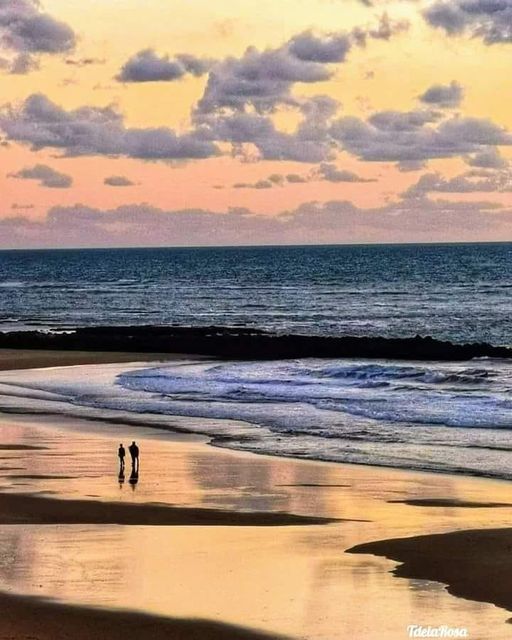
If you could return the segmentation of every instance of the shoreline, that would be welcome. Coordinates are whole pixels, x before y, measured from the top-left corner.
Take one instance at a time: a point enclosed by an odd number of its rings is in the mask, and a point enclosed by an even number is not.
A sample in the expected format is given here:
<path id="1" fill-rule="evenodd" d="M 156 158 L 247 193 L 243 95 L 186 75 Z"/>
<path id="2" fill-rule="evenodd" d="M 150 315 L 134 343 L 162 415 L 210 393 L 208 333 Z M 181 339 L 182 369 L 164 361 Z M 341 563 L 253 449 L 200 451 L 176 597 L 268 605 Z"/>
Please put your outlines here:
<path id="1" fill-rule="evenodd" d="M 512 479 L 508 471 L 509 467 L 478 466 L 475 455 L 466 467 L 442 458 L 424 461 L 414 456 L 403 460 L 387 455 L 365 456 L 365 451 L 360 455 L 331 455 L 328 448 L 318 449 L 312 453 L 295 452 L 293 448 L 251 445 L 250 430 L 259 428 L 257 419 L 254 423 L 243 415 L 223 416 L 224 424 L 239 427 L 243 436 L 237 444 L 236 429 L 234 438 L 223 427 L 217 431 L 207 424 L 217 418 L 214 414 L 193 418 L 192 414 L 168 411 L 152 411 L 151 406 L 145 412 L 126 410 L 121 404 L 89 406 L 71 402 L 67 411 L 62 411 L 50 396 L 31 403 L 29 394 L 23 404 L 13 402 L 17 392 L 19 399 L 23 399 L 23 381 L 20 390 L 11 392 L 8 386 L 4 386 L 0 411 L 6 415 L 19 416 L 35 414 L 56 419 L 64 413 L 69 417 L 84 418 L 87 410 L 91 415 L 91 420 L 129 426 L 154 427 L 170 433 L 187 434 L 207 438 L 210 446 L 287 459 L 315 460 L 321 462 L 405 470 L 420 473 L 470 477 L 508 482 Z M 53 375 L 64 384 L 66 376 L 66 366 L 75 367 L 83 364 L 87 373 L 87 365 L 110 365 L 117 376 L 130 368 L 150 368 L 161 363 L 211 366 L 215 368 L 219 361 L 215 358 L 189 354 L 179 354 L 128 352 L 100 352 L 57 350 L 0 349 L 0 370 L 6 371 L 6 384 L 16 383 L 16 379 L 7 375 L 21 369 L 34 369 L 33 378 L 44 381 L 44 368 L 62 369 Z M 78 369 L 71 370 L 69 375 L 76 378 Z M 196 421 L 191 429 L 187 419 Z M 29 373 L 27 388 L 32 384 Z M 510 447 L 502 451 L 512 451 Z"/>
<path id="2" fill-rule="evenodd" d="M 44 350 L 34 349 L 5 349 L 0 347 L 0 371 L 10 371 L 41 368 L 54 368 L 101 364 L 120 364 L 161 362 L 196 358 L 199 354 L 181 353 L 156 353 L 113 351 L 80 351 L 53 349 Z M 206 430 L 189 431 L 177 426 L 165 426 L 157 421 L 145 422 L 136 419 L 124 420 L 118 417 L 104 418 L 76 416 L 76 420 L 84 420 L 107 424 L 124 424 L 128 427 L 153 428 L 169 435 L 175 434 L 204 440 L 208 446 L 230 451 L 243 455 L 274 458 L 286 460 L 300 460 L 303 464 L 339 465 L 384 470 L 389 469 L 396 472 L 430 475 L 472 479 L 480 481 L 510 483 L 510 480 L 504 477 L 485 474 L 453 472 L 448 470 L 416 468 L 332 460 L 317 458 L 304 458 L 279 452 L 257 451 L 227 447 L 222 444 L 225 437 L 212 434 Z M 59 421 L 63 416 L 59 413 L 43 411 L 33 414 L 29 411 L 0 407 L 0 415 L 23 418 L 32 415 Z M 404 500 L 403 503 L 412 506 L 445 506 L 442 498 L 437 500 L 426 499 Z M 450 506 L 479 506 L 454 503 Z M 508 503 L 491 505 L 496 507 L 508 506 Z M 203 359 L 208 360 L 207 356 L 199 356 Z"/>
<path id="3" fill-rule="evenodd" d="M 399 564 L 392 571 L 396 577 L 414 580 L 428 580 L 444 584 L 450 594 L 465 599 L 493 604 L 512 613 L 512 593 L 510 589 L 510 576 L 512 572 L 512 528 L 451 531 L 447 533 L 383 540 L 357 545 L 346 551 L 352 554 L 369 554 L 387 558 Z"/>
<path id="4" fill-rule="evenodd" d="M 492 523 L 505 522 L 512 505 L 505 498 L 507 486 L 501 480 L 440 473 L 273 456 L 217 447 L 206 447 L 206 441 L 179 445 L 183 448 L 191 447 L 213 463 L 213 468 L 229 468 L 231 463 L 242 468 L 301 469 L 297 482 L 286 474 L 281 477 L 270 474 L 277 497 L 288 493 L 305 500 L 305 504 L 317 510 L 315 495 L 327 501 L 321 516 L 293 515 L 294 500 L 278 509 L 266 498 L 264 510 L 241 511 L 235 505 L 203 508 L 160 504 L 156 501 L 133 504 L 114 503 L 110 500 L 59 498 L 28 493 L 5 493 L 5 487 L 0 488 L 0 526 L 27 524 L 37 530 L 42 525 L 118 525 L 136 530 L 141 526 L 154 530 L 171 526 L 188 530 L 216 529 L 220 532 L 243 529 L 265 532 L 270 526 L 279 540 L 286 530 L 329 531 L 324 525 L 332 522 L 333 533 L 349 527 L 351 544 L 335 545 L 338 563 L 362 554 L 363 567 L 371 555 L 403 563 L 392 572 L 401 578 L 431 580 L 448 585 L 448 591 L 455 596 L 481 602 L 491 602 L 505 608 L 511 607 L 509 599 L 488 591 L 493 582 L 485 571 L 495 560 L 501 562 L 512 542 L 512 529 L 494 527 L 488 534 L 484 524 L 490 515 Z M 0 640 L 21 640 L 30 635 L 42 640 L 50 640 L 79 626 L 81 635 L 69 636 L 81 640 L 95 633 L 106 640 L 118 640 L 132 628 L 131 636 L 139 640 L 182 637 L 204 639 L 279 637 L 206 620 L 162 618 L 125 611 L 106 611 L 83 604 L 47 603 L 31 596 L 16 596 L 0 592 L 0 605 L 8 611 L 9 621 L 0 626 Z M 17 356 L 22 367 L 36 363 L 45 367 L 65 366 L 69 352 L 5 352 L 0 349 L 0 370 L 3 362 L 14 364 Z M 137 361 L 132 353 L 74 353 L 71 366 L 95 363 Z M 46 455 L 47 446 L 36 441 L 32 445 L 1 443 L 2 452 L 16 460 L 16 455 Z M 51 488 L 67 478 L 65 474 L 46 475 L 42 473 L 4 475 L 3 480 L 33 480 Z M 483 558 L 481 566 L 466 572 L 462 587 L 453 581 L 465 564 L 458 547 L 468 555 L 472 549 Z M 362 518 L 357 489 L 359 481 L 368 483 L 377 506 Z M 436 513 L 438 533 L 418 537 Z M 333 514 L 331 510 L 344 495 L 353 509 Z M 386 584 L 389 566 L 378 564 L 380 579 Z M 396 530 L 397 524 L 405 538 L 386 537 L 384 533 Z M 452 483 L 465 489 L 448 497 L 447 489 Z M 43 421 L 50 430 L 61 422 L 47 419 Z M 169 354 L 154 354 L 155 359 L 169 359 Z M 444 563 L 446 554 L 454 556 L 451 563 Z M 489 538 L 491 534 L 499 546 L 497 551 Z M 332 472 L 337 477 L 332 481 L 325 481 Z M 416 495 L 406 489 L 416 485 Z M 207 487 L 215 488 L 207 475 Z M 346 476 L 350 481 L 333 481 Z M 1 419 L 7 421 L 11 418 L 6 413 Z M 445 564 L 445 572 L 435 572 Z M 393 499 L 393 493 L 403 494 Z"/>

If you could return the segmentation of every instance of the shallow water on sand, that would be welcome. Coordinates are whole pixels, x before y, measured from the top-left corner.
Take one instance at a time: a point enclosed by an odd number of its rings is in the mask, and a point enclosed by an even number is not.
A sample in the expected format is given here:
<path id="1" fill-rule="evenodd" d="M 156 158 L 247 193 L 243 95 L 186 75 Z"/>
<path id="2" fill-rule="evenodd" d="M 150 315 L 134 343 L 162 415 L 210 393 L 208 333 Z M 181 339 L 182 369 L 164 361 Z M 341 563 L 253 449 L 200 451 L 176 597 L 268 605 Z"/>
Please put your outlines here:
<path id="1" fill-rule="evenodd" d="M 342 522 L 324 526 L 261 527 L 3 526 L 0 538 L 0 584 L 10 590 L 74 603 L 139 610 L 156 614 L 213 619 L 314 640 L 405 638 L 407 624 L 466 626 L 471 638 L 509 638 L 508 613 L 492 606 L 453 598 L 439 584 L 394 578 L 389 572 L 395 563 L 370 556 L 354 556 L 343 552 L 352 545 L 370 540 L 471 527 L 507 525 L 512 518 L 512 508 L 477 509 L 421 508 L 386 502 L 397 498 L 436 497 L 511 503 L 509 485 L 501 482 L 274 458 L 215 449 L 196 439 L 120 425 L 98 425 L 89 421 L 60 421 L 26 416 L 2 421 L 0 445 L 34 445 L 48 448 L 36 450 L 4 449 L 0 450 L 1 489 L 17 492 L 43 492 L 58 497 L 75 497 L 249 510 L 280 511 L 370 520 L 366 522 Z M 118 441 L 138 440 L 141 448 L 141 470 L 138 485 L 118 484 L 116 452 Z M 54 479 L 36 478 L 45 475 L 62 476 Z"/>

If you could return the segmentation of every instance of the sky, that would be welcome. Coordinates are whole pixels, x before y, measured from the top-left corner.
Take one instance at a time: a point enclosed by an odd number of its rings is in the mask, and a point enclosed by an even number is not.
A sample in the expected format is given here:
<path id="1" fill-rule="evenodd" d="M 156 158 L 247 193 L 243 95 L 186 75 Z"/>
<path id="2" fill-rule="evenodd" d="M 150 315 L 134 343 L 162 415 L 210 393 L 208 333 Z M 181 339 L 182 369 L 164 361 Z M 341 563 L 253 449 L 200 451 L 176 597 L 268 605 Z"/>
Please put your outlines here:
<path id="1" fill-rule="evenodd" d="M 216 0 L 0 0 L 0 248 L 145 246 L 500 241 L 512 241 L 512 83 L 509 70 L 512 53 L 512 0 Z"/>

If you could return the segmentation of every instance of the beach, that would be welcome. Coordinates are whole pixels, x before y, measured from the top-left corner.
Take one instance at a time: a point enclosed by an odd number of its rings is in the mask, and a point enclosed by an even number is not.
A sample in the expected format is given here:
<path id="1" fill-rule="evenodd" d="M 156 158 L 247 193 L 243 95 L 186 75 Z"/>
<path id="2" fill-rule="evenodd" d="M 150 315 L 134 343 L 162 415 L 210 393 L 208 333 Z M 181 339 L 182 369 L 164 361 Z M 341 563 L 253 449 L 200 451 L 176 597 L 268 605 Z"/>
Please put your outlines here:
<path id="1" fill-rule="evenodd" d="M 512 501 L 505 481 L 268 456 L 210 446 L 208 436 L 132 424 L 24 411 L 2 415 L 0 450 L 0 579 L 2 614 L 1 639 L 119 637 L 128 633 L 134 638 L 250 638 L 367 639 L 407 637 L 408 624 L 466 628 L 470 638 L 508 638 L 507 551 L 511 543 Z M 118 481 L 116 452 L 119 441 L 137 440 L 141 449 L 141 471 L 136 485 Z M 45 355 L 47 367 L 68 364 L 68 354 Z M 74 371 L 80 371 L 80 354 L 75 354 Z M 105 362 L 105 354 L 93 354 L 99 364 Z M 21 362 L 30 363 L 30 355 L 22 354 Z M 127 363 L 122 354 L 111 359 Z"/>

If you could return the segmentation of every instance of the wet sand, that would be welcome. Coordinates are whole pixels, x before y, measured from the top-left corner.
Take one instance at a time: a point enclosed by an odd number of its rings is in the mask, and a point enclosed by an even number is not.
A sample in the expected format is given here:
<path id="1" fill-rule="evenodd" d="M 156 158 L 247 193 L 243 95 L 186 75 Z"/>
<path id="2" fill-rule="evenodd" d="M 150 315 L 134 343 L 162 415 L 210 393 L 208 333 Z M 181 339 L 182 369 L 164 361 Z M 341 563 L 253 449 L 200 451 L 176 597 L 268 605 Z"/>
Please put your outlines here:
<path id="1" fill-rule="evenodd" d="M 506 555 L 512 549 L 510 483 L 443 475 L 269 457 L 210 447 L 206 437 L 187 436 L 124 424 L 108 424 L 75 418 L 9 415 L 0 417 L 0 588 L 6 595 L 0 597 L 0 640 L 110 638 L 258 638 L 257 633 L 313 640 L 393 640 L 405 636 L 408 624 L 466 626 L 470 637 L 509 638 L 506 612 L 485 603 L 511 608 L 506 591 L 512 569 Z M 116 451 L 119 442 L 138 439 L 144 460 L 137 486 L 118 481 Z M 59 366 L 60 354 L 53 352 L 47 366 Z M 397 562 L 406 563 L 400 568 L 392 575 Z"/>
<path id="2" fill-rule="evenodd" d="M 69 366 L 85 364 L 119 363 L 141 361 L 145 362 L 171 360 L 178 357 L 172 354 L 144 353 L 104 352 L 71 351 L 27 349 L 0 349 L 0 370 L 9 370 Z"/>
<path id="3" fill-rule="evenodd" d="M 428 580 L 440 582 L 446 585 L 448 592 L 456 596 L 476 601 L 491 603 L 512 612 L 512 592 L 511 588 L 512 568 L 512 528 L 457 531 L 435 535 L 417 536 L 409 538 L 385 540 L 355 546 L 347 551 L 356 554 L 371 554 L 388 558 L 401 564 L 392 572 L 399 577 L 417 580 Z"/>
<path id="4" fill-rule="evenodd" d="M 458 499 L 442 498 L 419 498 L 417 499 L 391 500 L 387 501 L 392 504 L 405 504 L 410 506 L 423 507 L 436 507 L 469 508 L 508 508 L 512 507 L 512 503 L 508 502 L 488 502 L 466 501 Z"/>
<path id="5" fill-rule="evenodd" d="M 149 504 L 128 504 L 90 500 L 63 500 L 42 496 L 0 493 L 0 524 L 77 524 L 141 526 L 239 526 L 265 527 L 308 525 L 324 525 L 340 520 L 320 517 L 304 516 L 289 513 L 229 511 L 211 508 L 191 508 Z M 65 476 L 19 475 L 6 475 L 8 479 L 40 480 L 65 479 L 73 479 Z"/>
<path id="6" fill-rule="evenodd" d="M 103 640 L 197 640 L 269 640 L 275 636 L 233 626 L 208 621 L 194 620 L 175 620 L 168 618 L 125 612 L 121 614 L 109 611 L 53 604 L 32 598 L 0 594 L 0 640 L 89 640 L 96 638 Z"/>
<path id="7" fill-rule="evenodd" d="M 8 415 L 0 425 L 6 457 L 0 461 L 0 497 L 37 520 L 39 504 L 47 517 L 50 504 L 55 524 L 16 524 L 13 517 L 0 531 L 0 591 L 53 599 L 52 617 L 62 625 L 62 637 L 74 638 L 67 605 L 81 605 L 92 625 L 98 606 L 116 612 L 103 619 L 100 638 L 116 638 L 129 610 L 172 619 L 199 620 L 258 630 L 271 635 L 314 640 L 394 640 L 404 635 L 408 623 L 447 624 L 467 627 L 472 637 L 506 638 L 509 634 L 506 612 L 485 604 L 452 597 L 440 583 L 393 577 L 395 562 L 368 554 L 346 554 L 345 550 L 361 543 L 458 529 L 499 528 L 512 520 L 512 507 L 461 508 L 457 503 L 505 503 L 509 490 L 507 483 L 357 466 L 321 463 L 254 455 L 208 446 L 205 439 L 171 434 L 154 429 L 98 424 L 83 420 Z M 140 525 L 137 509 L 209 511 L 225 515 L 224 525 L 166 526 Z M 120 435 L 137 439 L 144 455 L 138 486 L 118 483 L 116 449 Z M 331 520 L 327 525 L 258 526 L 260 514 L 287 514 Z M 131 525 L 93 524 L 91 514 L 109 514 L 111 507 L 130 520 Z M 255 517 L 254 526 L 234 526 L 239 513 Z M 429 496 L 434 506 L 416 507 L 403 502 Z M 83 524 L 56 524 L 74 519 L 73 504 L 83 509 L 76 519 Z M 31 635 L 25 630 L 4 636 L 22 640 Z M 34 605 L 35 600 L 21 600 L 15 612 Z M 156 637 L 151 629 L 142 639 Z"/>

